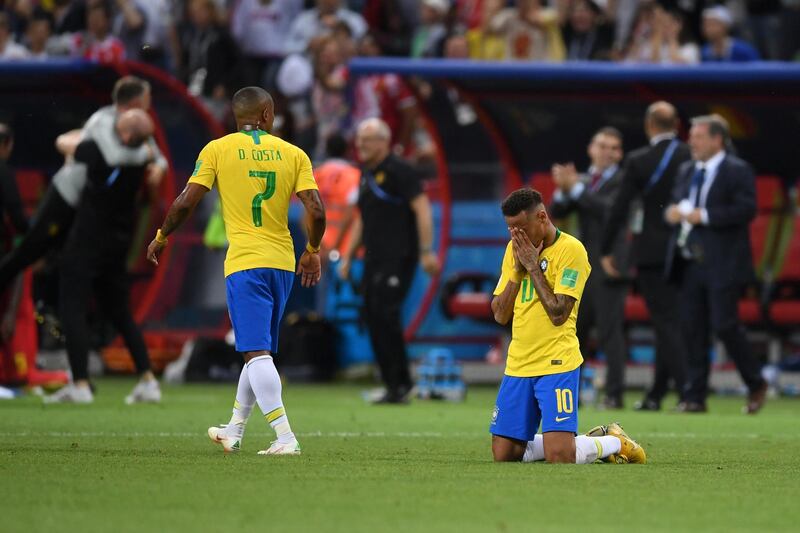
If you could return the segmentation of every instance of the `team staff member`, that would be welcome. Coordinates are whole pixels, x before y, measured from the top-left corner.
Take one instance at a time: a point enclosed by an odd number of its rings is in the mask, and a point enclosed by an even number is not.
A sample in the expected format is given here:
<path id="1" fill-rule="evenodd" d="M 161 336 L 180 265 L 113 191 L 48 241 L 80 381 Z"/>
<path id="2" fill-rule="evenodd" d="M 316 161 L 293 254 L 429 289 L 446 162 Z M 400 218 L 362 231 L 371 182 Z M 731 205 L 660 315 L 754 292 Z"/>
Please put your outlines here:
<path id="1" fill-rule="evenodd" d="M 105 161 L 96 141 L 86 139 L 79 144 L 75 153 L 75 160 L 86 165 L 87 181 L 81 202 L 65 244 L 60 267 L 59 300 L 68 356 L 74 382 L 44 400 L 49 403 L 91 403 L 93 398 L 88 379 L 89 334 L 87 317 L 90 299 L 94 294 L 104 313 L 122 336 L 133 358 L 140 381 L 126 400 L 126 404 L 144 401 L 156 402 L 161 400 L 160 390 L 152 372 L 145 343 L 130 309 L 128 276 L 126 260 L 135 229 L 136 198 L 145 176 L 148 162 L 135 166 L 111 166 Z M 145 111 L 134 109 L 121 114 L 117 122 L 117 128 L 122 142 L 130 146 L 139 146 L 153 133 L 153 123 Z"/>
<path id="2" fill-rule="evenodd" d="M 149 83 L 133 76 L 126 76 L 117 81 L 112 92 L 113 105 L 101 108 L 90 117 L 82 130 L 73 130 L 58 137 L 56 146 L 66 157 L 66 162 L 53 177 L 52 185 L 47 190 L 32 219 L 31 227 L 18 246 L 0 261 L 0 288 L 4 287 L 22 270 L 64 242 L 76 213 L 87 178 L 86 165 L 72 160 L 78 143 L 85 139 L 94 140 L 105 161 L 111 168 L 120 165 L 140 165 L 150 162 L 148 168 L 148 183 L 158 184 L 167 169 L 167 163 L 151 136 L 145 144 L 138 147 L 125 146 L 116 128 L 118 116 L 130 109 L 148 110 L 151 100 Z"/>
<path id="3" fill-rule="evenodd" d="M 675 227 L 668 254 L 668 273 L 681 283 L 681 317 L 689 354 L 689 362 L 685 398 L 677 408 L 684 412 L 705 412 L 710 368 L 709 355 L 711 332 L 719 338 L 739 372 L 750 393 L 744 411 L 749 414 L 758 413 L 766 399 L 767 385 L 761 375 L 760 363 L 754 358 L 738 317 L 738 302 L 743 286 L 754 279 L 749 232 L 749 225 L 756 213 L 755 176 L 751 166 L 726 151 L 729 141 L 729 129 L 726 121 L 717 115 L 693 118 L 689 140 L 693 161 L 684 163 L 680 169 L 672 205 L 666 211 L 667 221 Z"/>
<path id="4" fill-rule="evenodd" d="M 320 247 L 325 228 L 325 211 L 314 179 L 310 159 L 300 148 L 270 134 L 274 120 L 274 104 L 270 94 L 258 87 L 246 87 L 234 93 L 232 105 L 239 131 L 209 142 L 199 154 L 195 169 L 184 190 L 173 203 L 162 225 L 148 249 L 148 259 L 157 265 L 157 254 L 167 243 L 166 237 L 182 224 L 205 195 L 215 184 L 218 188 L 227 237 L 230 244 L 225 261 L 225 268 L 228 308 L 235 335 L 236 350 L 242 354 L 246 364 L 241 372 L 231 419 L 227 425 L 209 427 L 207 435 L 227 452 L 239 451 L 246 423 L 256 401 L 278 438 L 259 455 L 296 455 L 302 452 L 292 430 L 282 400 L 282 384 L 273 359 L 278 350 L 278 333 L 282 316 L 293 284 L 296 263 L 292 238 L 288 226 L 289 202 L 294 194 L 301 200 L 306 210 L 308 242 L 296 270 L 304 287 L 315 286 L 321 278 Z"/>
<path id="5" fill-rule="evenodd" d="M 430 203 L 415 170 L 390 151 L 391 132 L 386 123 L 379 119 L 371 118 L 362 122 L 357 129 L 356 146 L 362 167 L 358 204 L 360 215 L 354 222 L 350 245 L 343 255 L 340 265 L 340 276 L 349 278 L 350 260 L 362 242 L 365 248 L 363 285 L 364 289 L 365 317 L 373 350 L 387 390 L 375 403 L 405 403 L 412 384 L 401 320 L 402 305 L 410 287 L 418 261 L 428 274 L 433 275 L 439 271 L 439 261 L 433 249 L 433 227 Z"/>
<path id="6" fill-rule="evenodd" d="M 511 236 L 503 258 L 501 275 L 491 305 L 495 320 L 503 326 L 512 320 L 512 335 L 504 376 L 500 386 L 490 428 L 492 435 L 492 452 L 495 461 L 526 461 L 546 460 L 550 462 L 586 464 L 614 456 L 614 462 L 646 462 L 644 450 L 627 436 L 616 423 L 591 431 L 592 436 L 575 436 L 578 426 L 577 400 L 580 366 L 583 360 L 575 330 L 580 300 L 591 269 L 585 248 L 577 239 L 560 231 L 552 224 L 542 202 L 540 193 L 531 189 L 520 189 L 508 196 L 502 204 L 502 211 Z M 542 435 L 536 434 L 541 422 Z"/>
<path id="7" fill-rule="evenodd" d="M 664 207 L 669 204 L 678 168 L 684 162 L 690 159 L 689 148 L 676 137 L 679 120 L 676 109 L 668 102 L 658 101 L 647 107 L 644 125 L 649 141 L 649 145 L 630 152 L 623 166 L 623 179 L 604 231 L 601 247 L 603 269 L 610 278 L 618 278 L 622 275 L 612 253 L 616 237 L 629 218 L 632 206 L 636 205 L 631 224 L 638 287 L 644 298 L 650 314 L 655 335 L 655 373 L 652 386 L 641 401 L 635 405 L 635 409 L 658 411 L 661 407 L 661 401 L 668 391 L 671 377 L 679 394 L 683 391 L 686 357 L 678 315 L 678 287 L 665 279 L 664 272 L 670 229 L 663 217 Z"/>
<path id="8" fill-rule="evenodd" d="M 625 381 L 625 366 L 627 357 L 624 333 L 624 306 L 628 288 L 626 284 L 605 274 L 600 265 L 600 250 L 603 228 L 609 209 L 615 198 L 622 180 L 622 172 L 619 164 L 623 155 L 622 135 L 616 128 L 604 127 L 593 136 L 588 148 L 591 165 L 586 173 L 579 176 L 573 164 L 552 166 L 552 174 L 557 187 L 549 213 L 556 219 L 564 219 L 574 212 L 578 213 L 582 244 L 586 246 L 593 274 L 588 280 L 584 291 L 582 311 L 578 317 L 577 332 L 581 347 L 585 345 L 591 326 L 596 325 L 599 347 L 605 354 L 607 363 L 606 390 L 603 406 L 608 409 L 622 409 Z M 621 264 L 627 260 L 625 232 L 619 231 L 615 241 L 614 254 Z"/>

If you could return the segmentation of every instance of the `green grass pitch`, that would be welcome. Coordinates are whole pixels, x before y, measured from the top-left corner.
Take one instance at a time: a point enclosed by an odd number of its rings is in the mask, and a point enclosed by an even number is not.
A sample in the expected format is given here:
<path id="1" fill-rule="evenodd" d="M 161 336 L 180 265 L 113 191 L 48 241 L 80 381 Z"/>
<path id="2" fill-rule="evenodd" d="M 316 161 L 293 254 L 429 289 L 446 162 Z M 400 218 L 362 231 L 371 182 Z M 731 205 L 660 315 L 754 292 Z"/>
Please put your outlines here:
<path id="1" fill-rule="evenodd" d="M 256 451 L 268 445 L 272 435 L 259 415 L 252 416 L 241 454 L 226 456 L 206 436 L 207 426 L 227 421 L 236 385 L 164 387 L 164 404 L 125 406 L 122 399 L 134 382 L 126 379 L 101 379 L 95 404 L 88 406 L 43 406 L 37 397 L 0 402 L 0 532 L 132 531 L 332 531 L 355 532 L 394 531 L 708 531 L 799 531 L 800 515 L 800 401 L 772 400 L 758 417 L 740 415 L 742 398 L 712 398 L 709 415 L 648 414 L 581 409 L 580 430 L 616 419 L 646 448 L 650 465 L 610 465 L 492 464 L 487 429 L 495 393 L 493 388 L 471 388 L 466 403 L 415 402 L 405 407 L 364 405 L 355 386 L 285 386 L 284 403 L 304 450 L 301 457 L 258 457 Z"/>

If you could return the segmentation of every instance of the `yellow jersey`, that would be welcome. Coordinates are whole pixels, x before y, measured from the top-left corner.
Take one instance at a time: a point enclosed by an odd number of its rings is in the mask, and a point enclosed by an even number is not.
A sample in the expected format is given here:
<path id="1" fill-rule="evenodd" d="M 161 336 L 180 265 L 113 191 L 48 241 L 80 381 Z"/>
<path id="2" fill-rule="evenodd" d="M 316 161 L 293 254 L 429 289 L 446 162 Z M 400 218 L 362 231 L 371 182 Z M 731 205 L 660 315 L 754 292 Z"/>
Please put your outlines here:
<path id="1" fill-rule="evenodd" d="M 225 262 L 225 276 L 244 270 L 258 268 L 272 268 L 295 272 L 295 256 L 292 238 L 288 228 L 288 211 L 292 195 L 303 190 L 318 190 L 309 158 L 300 148 L 260 130 L 235 132 L 209 143 L 201 151 L 189 183 L 200 184 L 210 190 L 216 182 L 219 191 L 222 213 L 229 245 Z"/>
<path id="2" fill-rule="evenodd" d="M 512 338 L 508 352 L 505 375 L 517 377 L 533 377 L 568 372 L 579 367 L 583 361 L 576 332 L 576 324 L 581 296 L 591 270 L 586 250 L 580 241 L 568 234 L 557 230 L 556 241 L 541 252 L 539 265 L 548 284 L 555 294 L 564 294 L 575 298 L 576 302 L 566 322 L 560 326 L 555 326 L 548 316 L 534 287 L 529 273 L 522 279 L 520 289 L 515 301 L 512 328 Z M 501 277 L 493 294 L 498 295 L 503 292 L 515 268 L 515 262 L 511 240 L 507 246 L 503 260 Z"/>

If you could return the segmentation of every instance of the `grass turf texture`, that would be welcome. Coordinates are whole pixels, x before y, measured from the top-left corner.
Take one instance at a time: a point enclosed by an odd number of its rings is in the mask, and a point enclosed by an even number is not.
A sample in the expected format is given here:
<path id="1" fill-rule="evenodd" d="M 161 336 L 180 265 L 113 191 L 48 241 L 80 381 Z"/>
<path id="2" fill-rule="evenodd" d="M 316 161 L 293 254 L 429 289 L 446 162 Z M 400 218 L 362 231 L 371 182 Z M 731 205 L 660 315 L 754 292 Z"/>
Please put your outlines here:
<path id="1" fill-rule="evenodd" d="M 773 400 L 756 418 L 740 415 L 742 398 L 713 398 L 710 403 L 711 415 L 689 415 L 581 410 L 580 430 L 616 419 L 647 449 L 650 465 L 607 465 L 492 464 L 487 427 L 496 391 L 490 388 L 472 388 L 465 404 L 417 402 L 405 407 L 364 405 L 355 386 L 286 386 L 284 397 L 290 419 L 304 449 L 301 457 L 260 457 L 256 455 L 273 437 L 256 406 L 240 454 L 227 456 L 205 436 L 207 426 L 228 420 L 236 385 L 164 387 L 164 404 L 125 406 L 122 400 L 134 383 L 128 379 L 102 379 L 93 406 L 44 405 L 34 396 L 0 403 L 0 529 L 4 531 L 402 531 L 554 531 L 558 530 L 645 531 L 795 531 L 800 517 L 800 427 L 797 400 Z"/>

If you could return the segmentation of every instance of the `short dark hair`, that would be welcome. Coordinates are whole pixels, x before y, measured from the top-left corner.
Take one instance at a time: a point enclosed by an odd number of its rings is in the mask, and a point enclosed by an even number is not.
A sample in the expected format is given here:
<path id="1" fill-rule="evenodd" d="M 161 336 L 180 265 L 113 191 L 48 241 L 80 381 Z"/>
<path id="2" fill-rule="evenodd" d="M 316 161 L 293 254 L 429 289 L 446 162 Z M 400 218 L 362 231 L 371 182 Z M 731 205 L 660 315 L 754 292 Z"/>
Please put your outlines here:
<path id="1" fill-rule="evenodd" d="M 513 192 L 503 201 L 501 206 L 502 212 L 505 217 L 512 217 L 517 215 L 524 210 L 529 212 L 543 203 L 541 194 L 536 190 L 529 188 L 523 188 Z"/>
<path id="2" fill-rule="evenodd" d="M 52 29 L 54 23 L 54 19 L 52 15 L 47 11 L 40 6 L 34 7 L 34 9 L 30 18 L 30 22 L 41 21 L 47 22 Z"/>
<path id="3" fill-rule="evenodd" d="M 326 140 L 326 153 L 329 158 L 344 158 L 347 152 L 348 145 L 346 140 L 340 133 L 334 133 Z"/>
<path id="4" fill-rule="evenodd" d="M 614 127 L 610 126 L 606 126 L 598 130 L 595 134 L 595 136 L 602 135 L 613 137 L 619 140 L 622 145 L 623 141 L 623 136 L 620 130 Z"/>
<path id="5" fill-rule="evenodd" d="M 134 76 L 125 76 L 116 82 L 112 91 L 112 101 L 117 105 L 125 105 L 142 96 L 150 87 L 149 82 Z"/>
<path id="6" fill-rule="evenodd" d="M 89 0 L 86 6 L 86 10 L 87 14 L 94 11 L 102 11 L 106 18 L 111 19 L 113 14 L 112 6 L 108 0 Z"/>

